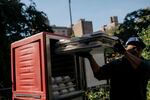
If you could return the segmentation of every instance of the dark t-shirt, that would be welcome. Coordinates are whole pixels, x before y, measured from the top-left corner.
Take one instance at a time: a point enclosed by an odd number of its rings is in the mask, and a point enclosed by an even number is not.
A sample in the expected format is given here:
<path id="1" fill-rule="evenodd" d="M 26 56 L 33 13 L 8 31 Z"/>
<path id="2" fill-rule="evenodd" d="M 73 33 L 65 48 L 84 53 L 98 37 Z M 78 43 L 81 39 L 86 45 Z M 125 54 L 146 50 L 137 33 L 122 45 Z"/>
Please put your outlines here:
<path id="1" fill-rule="evenodd" d="M 149 63 L 146 62 L 148 61 L 143 60 L 141 64 L 138 69 L 138 70 L 133 69 L 133 68 L 127 59 L 123 57 L 123 58 L 116 60 L 105 65 L 101 67 L 98 73 L 96 74 L 95 75 L 96 78 L 100 80 L 103 79 L 110 79 L 110 88 L 111 86 L 110 93 L 110 100 L 146 100 L 146 89 L 148 81 L 150 74 L 150 68 Z"/>

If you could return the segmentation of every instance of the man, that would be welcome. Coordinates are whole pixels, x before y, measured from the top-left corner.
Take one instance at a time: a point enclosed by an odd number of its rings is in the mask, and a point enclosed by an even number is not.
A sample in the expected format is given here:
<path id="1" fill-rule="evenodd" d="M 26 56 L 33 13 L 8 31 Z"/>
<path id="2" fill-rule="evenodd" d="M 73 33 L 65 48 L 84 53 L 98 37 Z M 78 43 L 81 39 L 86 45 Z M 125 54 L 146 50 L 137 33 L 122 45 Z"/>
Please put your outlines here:
<path id="1" fill-rule="evenodd" d="M 105 79 L 110 79 L 110 100 L 146 100 L 146 89 L 148 81 L 148 80 L 150 77 L 150 66 L 149 62 L 141 57 L 142 50 L 145 48 L 145 44 L 142 41 L 142 40 L 137 37 L 130 37 L 126 43 L 126 48 L 125 50 L 121 44 L 117 44 L 114 46 L 117 51 L 122 54 L 125 55 L 120 59 L 118 59 L 102 66 L 99 66 L 94 59 L 91 54 L 87 53 L 89 54 L 84 55 L 84 54 L 80 56 L 86 57 L 89 61 L 95 77 L 100 80 Z"/>

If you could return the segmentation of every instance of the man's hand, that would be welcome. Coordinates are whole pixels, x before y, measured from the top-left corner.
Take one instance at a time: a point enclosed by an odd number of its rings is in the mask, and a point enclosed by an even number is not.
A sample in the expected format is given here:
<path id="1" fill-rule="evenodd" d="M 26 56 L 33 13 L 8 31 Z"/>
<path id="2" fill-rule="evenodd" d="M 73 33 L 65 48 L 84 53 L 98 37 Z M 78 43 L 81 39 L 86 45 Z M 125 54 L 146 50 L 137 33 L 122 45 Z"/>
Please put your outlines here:
<path id="1" fill-rule="evenodd" d="M 123 54 L 127 51 L 126 50 L 121 43 L 119 39 L 118 42 L 113 46 L 113 50 L 116 52 L 121 53 L 119 54 Z"/>

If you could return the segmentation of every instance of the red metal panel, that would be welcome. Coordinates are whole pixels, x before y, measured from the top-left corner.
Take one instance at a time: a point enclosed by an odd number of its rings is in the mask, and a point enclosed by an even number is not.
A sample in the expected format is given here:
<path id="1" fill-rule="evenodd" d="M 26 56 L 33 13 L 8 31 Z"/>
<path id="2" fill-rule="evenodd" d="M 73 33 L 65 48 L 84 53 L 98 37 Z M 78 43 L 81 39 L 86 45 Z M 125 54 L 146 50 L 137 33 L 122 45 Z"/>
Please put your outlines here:
<path id="1" fill-rule="evenodd" d="M 42 33 L 40 33 L 25 39 L 20 40 L 11 44 L 11 55 L 12 81 L 12 91 L 13 95 L 12 99 L 15 100 L 46 100 L 46 94 L 45 69 L 45 44 L 45 38 L 46 34 Z"/>
<path id="2" fill-rule="evenodd" d="M 40 66 L 41 68 L 40 59 L 39 42 L 35 42 L 33 43 L 28 44 L 24 46 L 22 46 L 20 47 L 15 50 L 16 56 L 15 54 L 16 68 L 16 87 L 17 85 L 16 90 L 19 91 L 27 91 L 28 89 L 28 93 L 30 91 L 41 91 L 41 70 Z"/>

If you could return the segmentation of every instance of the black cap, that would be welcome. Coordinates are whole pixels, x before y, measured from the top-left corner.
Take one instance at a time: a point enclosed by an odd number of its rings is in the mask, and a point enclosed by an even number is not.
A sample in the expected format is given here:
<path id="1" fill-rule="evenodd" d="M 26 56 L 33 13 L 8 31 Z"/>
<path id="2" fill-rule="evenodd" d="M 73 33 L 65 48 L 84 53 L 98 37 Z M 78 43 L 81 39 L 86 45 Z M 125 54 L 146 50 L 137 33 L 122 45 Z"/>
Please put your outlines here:
<path id="1" fill-rule="evenodd" d="M 126 45 L 132 44 L 130 45 L 135 45 L 141 47 L 143 50 L 146 46 L 145 43 L 138 37 L 131 37 L 127 40 Z"/>

